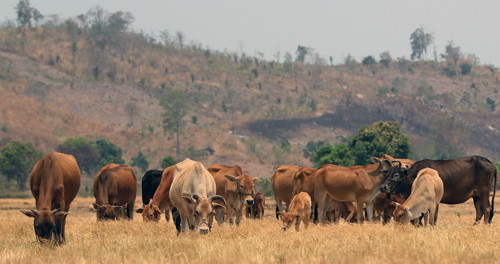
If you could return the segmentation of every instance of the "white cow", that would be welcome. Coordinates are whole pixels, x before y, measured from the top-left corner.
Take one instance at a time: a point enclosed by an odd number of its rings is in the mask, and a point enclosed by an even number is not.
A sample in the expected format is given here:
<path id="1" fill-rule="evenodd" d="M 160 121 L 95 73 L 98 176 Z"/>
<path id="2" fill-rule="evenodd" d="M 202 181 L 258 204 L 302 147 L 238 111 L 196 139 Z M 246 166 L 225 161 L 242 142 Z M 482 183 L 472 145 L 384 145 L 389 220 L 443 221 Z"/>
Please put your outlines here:
<path id="1" fill-rule="evenodd" d="M 215 209 L 225 206 L 213 202 L 218 199 L 225 205 L 226 203 L 223 197 L 216 195 L 216 185 L 213 177 L 201 163 L 190 159 L 187 159 L 175 165 L 175 172 L 173 181 L 170 190 L 170 199 L 173 205 L 178 210 L 181 220 L 181 228 L 178 232 L 186 232 L 188 225 L 191 230 L 195 230 L 201 233 L 205 234 L 209 232 L 212 225 Z"/>

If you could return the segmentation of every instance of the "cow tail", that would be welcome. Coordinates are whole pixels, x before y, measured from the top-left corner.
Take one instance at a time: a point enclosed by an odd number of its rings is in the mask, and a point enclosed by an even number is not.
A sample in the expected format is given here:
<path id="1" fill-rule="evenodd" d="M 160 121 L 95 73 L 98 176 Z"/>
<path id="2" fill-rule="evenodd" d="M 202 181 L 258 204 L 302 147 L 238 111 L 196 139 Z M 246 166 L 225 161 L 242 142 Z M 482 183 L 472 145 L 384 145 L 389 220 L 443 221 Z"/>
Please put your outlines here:
<path id="1" fill-rule="evenodd" d="M 494 213 L 494 200 L 496 191 L 497 177 L 497 171 L 495 167 L 494 174 L 494 189 L 492 198 L 491 203 L 491 209 L 489 219 L 489 223 L 491 223 Z"/>

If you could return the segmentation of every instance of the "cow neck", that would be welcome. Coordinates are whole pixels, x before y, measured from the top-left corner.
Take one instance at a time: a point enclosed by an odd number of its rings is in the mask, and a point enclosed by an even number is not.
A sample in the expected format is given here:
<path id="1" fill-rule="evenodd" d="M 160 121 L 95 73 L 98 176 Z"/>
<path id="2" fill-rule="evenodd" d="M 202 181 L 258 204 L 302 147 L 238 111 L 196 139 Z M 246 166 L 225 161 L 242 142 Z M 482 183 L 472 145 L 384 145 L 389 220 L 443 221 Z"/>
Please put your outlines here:
<path id="1" fill-rule="evenodd" d="M 41 173 L 38 199 L 37 200 L 37 210 L 45 209 L 50 211 L 52 208 L 52 203 L 55 199 L 57 195 L 62 195 L 62 183 L 59 182 L 60 179 L 62 179 L 62 174 L 56 169 L 52 165 L 52 159 L 50 158 L 44 162 L 43 167 L 43 172 Z"/>

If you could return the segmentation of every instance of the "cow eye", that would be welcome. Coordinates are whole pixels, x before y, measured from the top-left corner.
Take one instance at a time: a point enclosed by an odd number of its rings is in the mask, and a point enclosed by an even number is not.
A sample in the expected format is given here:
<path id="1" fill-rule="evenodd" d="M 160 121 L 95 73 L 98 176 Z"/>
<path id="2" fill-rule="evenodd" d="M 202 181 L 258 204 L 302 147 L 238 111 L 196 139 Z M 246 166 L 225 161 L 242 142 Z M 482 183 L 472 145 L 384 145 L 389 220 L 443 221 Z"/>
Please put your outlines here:
<path id="1" fill-rule="evenodd" d="M 244 185 L 240 184 L 240 188 L 244 188 Z"/>
<path id="2" fill-rule="evenodd" d="M 197 210 L 195 210 L 195 215 L 198 215 L 199 213 L 199 211 Z"/>

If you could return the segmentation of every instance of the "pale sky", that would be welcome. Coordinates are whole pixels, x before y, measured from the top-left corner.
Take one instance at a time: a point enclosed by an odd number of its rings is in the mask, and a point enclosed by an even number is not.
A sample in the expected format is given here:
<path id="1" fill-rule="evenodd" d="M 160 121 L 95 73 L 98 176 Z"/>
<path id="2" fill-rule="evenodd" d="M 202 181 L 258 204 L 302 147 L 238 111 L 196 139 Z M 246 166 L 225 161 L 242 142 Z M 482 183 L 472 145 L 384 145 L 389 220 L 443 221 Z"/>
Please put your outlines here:
<path id="1" fill-rule="evenodd" d="M 306 1 L 290 0 L 256 0 L 250 1 L 228 0 L 100 0 L 71 1 L 67 0 L 31 0 L 31 5 L 36 8 L 44 15 L 56 14 L 63 18 L 75 17 L 82 13 L 86 13 L 91 7 L 100 6 L 110 12 L 123 11 L 132 13 L 135 19 L 133 27 L 137 32 L 140 28 L 146 33 L 158 36 L 161 30 L 167 30 L 173 36 L 176 31 L 182 31 L 188 43 L 194 40 L 213 50 L 243 53 L 254 57 L 261 51 L 267 60 L 272 60 L 278 51 L 281 55 L 281 62 L 286 51 L 290 52 L 294 58 L 298 45 L 310 47 L 326 60 L 332 55 L 335 64 L 341 63 L 349 53 L 359 61 L 364 57 L 370 55 L 378 60 L 380 53 L 388 51 L 393 58 L 402 57 L 409 58 L 411 53 L 410 35 L 418 26 L 423 26 L 425 31 L 434 35 L 436 51 L 440 55 L 450 40 L 460 47 L 463 54 L 475 54 L 480 60 L 480 64 L 493 64 L 500 67 L 500 0 L 411 0 L 310 0 Z M 16 16 L 14 8 L 19 0 L 0 0 L 0 21 L 10 19 L 15 20 Z M 433 47 L 428 47 L 428 59 L 433 58 Z"/>

